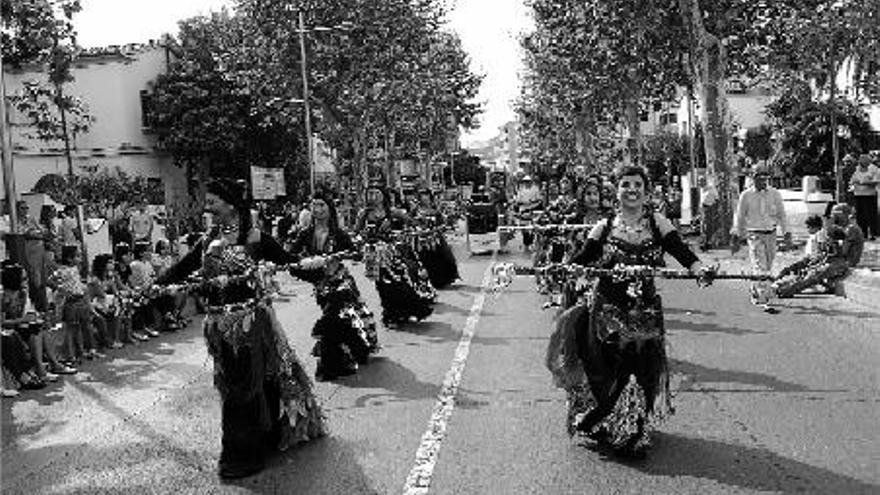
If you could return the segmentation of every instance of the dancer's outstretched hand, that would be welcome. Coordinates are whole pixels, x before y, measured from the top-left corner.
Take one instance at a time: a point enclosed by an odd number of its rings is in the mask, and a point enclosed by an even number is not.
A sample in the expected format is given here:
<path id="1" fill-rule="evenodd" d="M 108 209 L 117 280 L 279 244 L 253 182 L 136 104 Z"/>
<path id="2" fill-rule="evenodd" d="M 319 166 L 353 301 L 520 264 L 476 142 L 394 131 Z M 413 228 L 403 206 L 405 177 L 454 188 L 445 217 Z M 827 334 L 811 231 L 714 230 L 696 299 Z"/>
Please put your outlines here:
<path id="1" fill-rule="evenodd" d="M 698 273 L 699 277 L 697 282 L 700 287 L 706 287 L 711 286 L 715 279 L 718 271 L 718 266 L 702 266 Z"/>

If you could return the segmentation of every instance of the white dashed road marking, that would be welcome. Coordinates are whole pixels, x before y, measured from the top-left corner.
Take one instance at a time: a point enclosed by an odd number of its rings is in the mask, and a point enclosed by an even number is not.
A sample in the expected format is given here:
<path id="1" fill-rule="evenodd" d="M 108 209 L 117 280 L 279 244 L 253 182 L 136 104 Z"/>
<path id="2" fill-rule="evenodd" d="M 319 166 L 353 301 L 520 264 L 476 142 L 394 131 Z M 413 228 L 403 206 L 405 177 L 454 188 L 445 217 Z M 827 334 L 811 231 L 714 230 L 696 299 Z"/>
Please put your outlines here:
<path id="1" fill-rule="evenodd" d="M 424 495 L 428 493 L 440 448 L 446 432 L 447 425 L 455 405 L 455 399 L 469 352 L 470 345 L 483 308 L 492 275 L 492 269 L 496 259 L 496 253 L 493 253 L 488 266 L 485 270 L 480 291 L 473 303 L 450 367 L 446 374 L 429 422 L 416 453 L 415 463 L 408 476 L 403 491 L 405 495 Z"/>

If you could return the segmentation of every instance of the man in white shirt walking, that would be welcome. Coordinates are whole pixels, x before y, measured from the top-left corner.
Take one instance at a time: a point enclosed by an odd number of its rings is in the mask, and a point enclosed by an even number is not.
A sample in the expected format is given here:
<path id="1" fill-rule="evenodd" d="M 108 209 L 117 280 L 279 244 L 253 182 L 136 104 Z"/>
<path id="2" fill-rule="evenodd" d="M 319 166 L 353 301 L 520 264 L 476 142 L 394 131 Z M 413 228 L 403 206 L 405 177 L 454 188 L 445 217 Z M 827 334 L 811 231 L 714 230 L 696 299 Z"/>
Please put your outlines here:
<path id="1" fill-rule="evenodd" d="M 743 239 L 748 243 L 752 272 L 756 274 L 771 274 L 777 248 L 777 228 L 781 231 L 787 245 L 791 240 L 791 234 L 788 229 L 782 196 L 779 191 L 768 185 L 769 171 L 763 167 L 757 167 L 754 172 L 753 185 L 740 194 L 734 219 L 734 224 L 731 232 L 734 252 L 738 250 Z M 754 282 L 750 290 L 752 303 L 763 307 L 766 312 L 775 314 L 776 310 L 769 304 L 772 293 L 769 281 Z"/>

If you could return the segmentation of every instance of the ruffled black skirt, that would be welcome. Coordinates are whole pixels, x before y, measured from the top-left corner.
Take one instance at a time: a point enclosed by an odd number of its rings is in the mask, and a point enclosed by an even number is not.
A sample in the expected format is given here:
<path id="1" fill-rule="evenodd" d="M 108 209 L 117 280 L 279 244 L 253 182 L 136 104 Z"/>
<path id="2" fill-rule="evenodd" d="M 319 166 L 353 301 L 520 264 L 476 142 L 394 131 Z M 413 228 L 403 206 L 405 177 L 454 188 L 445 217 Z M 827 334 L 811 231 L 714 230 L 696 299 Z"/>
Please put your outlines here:
<path id="1" fill-rule="evenodd" d="M 433 245 L 422 248 L 418 253 L 418 257 L 421 263 L 427 271 L 431 284 L 436 288 L 444 288 L 450 285 L 460 278 L 456 259 L 451 248 L 442 236 Z"/>
<path id="2" fill-rule="evenodd" d="M 427 277 L 416 258 L 414 266 L 411 259 L 409 263 L 399 256 L 394 256 L 380 265 L 376 286 L 383 310 L 382 321 L 386 324 L 393 324 L 402 323 L 412 319 L 421 320 L 433 314 L 433 305 L 436 294 Z M 415 272 L 417 279 L 410 276 Z"/>
<path id="3" fill-rule="evenodd" d="M 285 450 L 293 445 L 327 435 L 323 413 L 314 393 L 311 381 L 287 340 L 270 304 L 265 302 L 260 302 L 247 307 L 228 311 L 216 310 L 209 313 L 203 324 L 209 353 L 214 359 L 214 383 L 221 397 L 222 448 L 218 465 L 220 477 L 238 478 L 254 474 L 262 469 L 266 460 L 273 452 Z"/>
<path id="4" fill-rule="evenodd" d="M 312 353 L 319 360 L 316 375 L 319 380 L 329 380 L 356 372 L 358 365 L 366 363 L 370 355 L 380 350 L 376 328 L 372 313 L 362 300 L 355 281 L 348 271 L 343 268 L 341 272 L 316 284 L 316 299 L 323 313 L 314 326 L 312 334 L 317 340 Z"/>
<path id="5" fill-rule="evenodd" d="M 567 420 L 570 434 L 578 430 L 625 453 L 642 452 L 650 445 L 650 434 L 657 424 L 673 411 L 669 386 L 669 374 L 662 317 L 662 308 L 659 296 L 652 296 L 645 306 L 623 310 L 601 294 L 595 294 L 589 304 L 578 304 L 565 311 L 559 319 L 557 329 L 551 337 L 546 361 L 557 385 L 569 394 L 569 411 Z"/>

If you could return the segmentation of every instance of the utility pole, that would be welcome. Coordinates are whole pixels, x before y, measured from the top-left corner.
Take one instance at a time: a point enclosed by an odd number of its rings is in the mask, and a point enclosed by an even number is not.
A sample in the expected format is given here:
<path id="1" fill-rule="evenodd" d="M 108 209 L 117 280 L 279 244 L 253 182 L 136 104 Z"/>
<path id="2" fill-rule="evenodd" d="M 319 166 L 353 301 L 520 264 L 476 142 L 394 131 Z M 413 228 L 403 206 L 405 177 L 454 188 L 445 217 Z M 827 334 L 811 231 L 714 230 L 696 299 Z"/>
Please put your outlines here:
<path id="1" fill-rule="evenodd" d="M 696 153 L 694 111 L 692 94 L 689 89 L 687 99 L 689 142 L 689 159 L 691 166 L 691 182 L 689 194 L 690 194 L 691 214 L 696 215 L 699 210 L 699 193 L 694 193 L 697 189 L 698 185 L 697 164 Z"/>
<path id="2" fill-rule="evenodd" d="M 307 149 L 307 157 L 310 175 L 310 193 L 315 194 L 315 175 L 314 152 L 312 138 L 310 107 L 310 97 L 308 80 L 307 57 L 305 41 L 305 28 L 303 14 L 301 9 L 298 14 L 298 24 L 299 40 L 301 55 L 301 71 L 303 95 L 304 115 Z"/>

